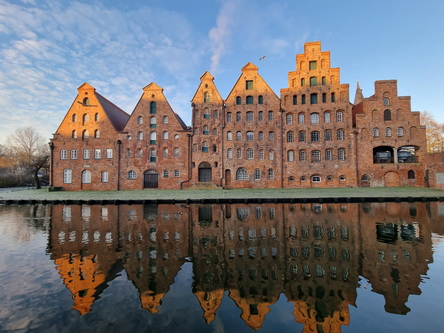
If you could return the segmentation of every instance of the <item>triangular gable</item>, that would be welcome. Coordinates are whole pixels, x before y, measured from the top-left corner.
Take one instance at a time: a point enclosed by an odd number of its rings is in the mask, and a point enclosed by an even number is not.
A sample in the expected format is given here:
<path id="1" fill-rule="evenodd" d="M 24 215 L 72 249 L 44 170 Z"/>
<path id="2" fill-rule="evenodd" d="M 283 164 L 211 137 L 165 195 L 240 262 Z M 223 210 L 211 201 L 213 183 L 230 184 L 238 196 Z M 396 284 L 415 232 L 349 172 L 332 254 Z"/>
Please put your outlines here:
<path id="1" fill-rule="evenodd" d="M 207 71 L 201 76 L 200 80 L 201 82 L 198 87 L 191 101 L 192 102 L 200 102 L 202 101 L 197 101 L 199 96 L 199 93 L 206 89 L 211 90 L 212 100 L 223 102 L 223 100 L 214 82 L 214 77 Z M 205 84 L 209 85 L 209 87 L 205 89 Z"/>

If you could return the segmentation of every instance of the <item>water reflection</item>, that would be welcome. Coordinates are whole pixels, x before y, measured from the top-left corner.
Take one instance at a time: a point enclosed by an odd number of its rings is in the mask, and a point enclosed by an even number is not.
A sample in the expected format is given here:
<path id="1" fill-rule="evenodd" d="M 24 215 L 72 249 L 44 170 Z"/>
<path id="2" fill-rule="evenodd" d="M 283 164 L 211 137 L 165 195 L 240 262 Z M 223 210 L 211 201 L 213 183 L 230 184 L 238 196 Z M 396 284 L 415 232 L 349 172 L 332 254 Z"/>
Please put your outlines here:
<path id="1" fill-rule="evenodd" d="M 159 313 L 159 307 L 183 264 L 192 260 L 194 273 L 192 291 L 203 309 L 203 319 L 208 324 L 215 319 L 226 292 L 241 311 L 241 317 L 247 326 L 255 330 L 262 327 L 270 310 L 283 293 L 294 306 L 293 314 L 296 321 L 304 325 L 304 332 L 338 332 L 350 322 L 349 305 L 355 305 L 361 275 L 371 286 L 373 291 L 384 296 L 386 312 L 405 315 L 409 310 L 406 305 L 409 295 L 420 294 L 421 275 L 425 275 L 432 260 L 431 225 L 440 219 L 430 212 L 437 212 L 439 203 L 369 203 L 365 204 L 282 204 L 146 205 L 68 206 L 56 205 L 51 207 L 51 225 L 48 250 L 64 283 L 73 295 L 73 308 L 83 315 L 91 311 L 92 305 L 123 268 L 139 293 L 141 306 L 151 313 Z"/>

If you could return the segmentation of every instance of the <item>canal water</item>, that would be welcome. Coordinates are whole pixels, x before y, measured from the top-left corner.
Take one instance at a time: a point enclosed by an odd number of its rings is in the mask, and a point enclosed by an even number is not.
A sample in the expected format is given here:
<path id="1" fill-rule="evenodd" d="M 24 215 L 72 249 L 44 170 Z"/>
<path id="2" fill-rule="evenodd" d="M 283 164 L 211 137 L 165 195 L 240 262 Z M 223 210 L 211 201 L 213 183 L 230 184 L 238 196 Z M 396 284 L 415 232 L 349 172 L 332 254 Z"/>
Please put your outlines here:
<path id="1" fill-rule="evenodd" d="M 54 205 L 0 206 L 0 332 L 321 332 L 437 332 L 443 329 L 441 317 L 444 312 L 444 202 L 408 203 L 325 204 L 124 205 Z"/>

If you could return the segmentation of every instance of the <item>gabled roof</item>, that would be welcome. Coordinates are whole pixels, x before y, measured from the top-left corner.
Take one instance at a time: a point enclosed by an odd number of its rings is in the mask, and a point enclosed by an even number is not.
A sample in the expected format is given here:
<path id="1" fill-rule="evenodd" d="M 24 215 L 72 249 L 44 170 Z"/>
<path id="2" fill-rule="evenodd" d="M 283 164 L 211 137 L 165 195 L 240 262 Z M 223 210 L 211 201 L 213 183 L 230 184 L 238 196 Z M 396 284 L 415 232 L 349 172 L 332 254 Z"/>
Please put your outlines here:
<path id="1" fill-rule="evenodd" d="M 117 132 L 118 131 L 122 131 L 130 116 L 130 115 L 118 107 L 101 95 L 95 91 L 95 95 L 109 119 L 113 125 Z"/>

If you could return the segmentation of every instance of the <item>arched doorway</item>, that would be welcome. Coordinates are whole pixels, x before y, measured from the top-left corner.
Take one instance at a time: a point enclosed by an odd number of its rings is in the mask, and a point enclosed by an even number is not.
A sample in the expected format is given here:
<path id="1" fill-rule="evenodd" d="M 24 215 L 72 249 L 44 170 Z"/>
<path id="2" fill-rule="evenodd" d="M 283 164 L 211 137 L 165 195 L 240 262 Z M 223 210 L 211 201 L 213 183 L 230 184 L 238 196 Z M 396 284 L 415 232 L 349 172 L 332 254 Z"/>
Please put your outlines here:
<path id="1" fill-rule="evenodd" d="M 144 172 L 144 188 L 158 188 L 158 172 L 154 170 L 151 169 Z"/>
<path id="2" fill-rule="evenodd" d="M 231 184 L 231 171 L 230 169 L 226 169 L 225 172 L 225 184 L 226 186 L 230 186 Z"/>
<path id="3" fill-rule="evenodd" d="M 206 162 L 203 162 L 199 164 L 198 169 L 198 181 L 201 182 L 211 182 L 212 180 L 212 169 L 210 163 Z"/>

